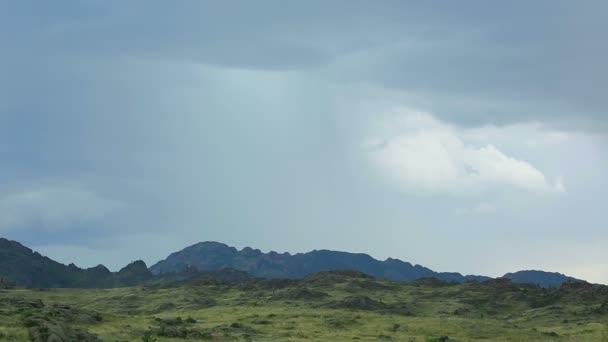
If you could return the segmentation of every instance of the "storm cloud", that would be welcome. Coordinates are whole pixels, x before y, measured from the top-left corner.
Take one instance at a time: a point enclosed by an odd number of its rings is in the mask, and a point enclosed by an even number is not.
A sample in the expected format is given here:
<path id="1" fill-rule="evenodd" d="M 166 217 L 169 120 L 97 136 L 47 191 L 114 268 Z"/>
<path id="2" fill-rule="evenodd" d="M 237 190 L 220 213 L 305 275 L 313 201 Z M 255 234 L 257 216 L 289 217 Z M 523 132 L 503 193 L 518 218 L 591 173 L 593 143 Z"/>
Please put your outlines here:
<path id="1" fill-rule="evenodd" d="M 90 266 L 102 262 L 115 269 L 138 257 L 152 263 L 181 247 L 203 240 L 216 240 L 235 245 L 294 252 L 322 248 L 366 252 L 380 258 L 392 256 L 441 270 L 494 275 L 525 268 L 541 268 L 606 283 L 607 266 L 587 261 L 607 257 L 599 242 L 606 242 L 604 194 L 608 188 L 606 89 L 608 49 L 602 42 L 606 31 L 604 2 L 518 1 L 498 4 L 479 1 L 413 4 L 396 1 L 309 1 L 287 5 L 279 1 L 165 2 L 148 1 L 32 2 L 22 1 L 0 3 L 0 223 L 0 234 L 20 241 L 62 261 Z"/>

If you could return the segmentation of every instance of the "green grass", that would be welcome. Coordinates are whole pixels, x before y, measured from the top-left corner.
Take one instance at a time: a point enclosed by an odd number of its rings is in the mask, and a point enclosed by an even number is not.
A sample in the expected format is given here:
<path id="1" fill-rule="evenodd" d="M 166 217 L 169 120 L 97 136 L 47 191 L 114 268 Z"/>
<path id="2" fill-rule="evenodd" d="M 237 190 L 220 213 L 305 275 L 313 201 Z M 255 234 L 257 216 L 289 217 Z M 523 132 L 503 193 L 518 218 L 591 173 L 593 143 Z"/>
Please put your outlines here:
<path id="1" fill-rule="evenodd" d="M 165 330 L 190 332 L 194 339 L 257 341 L 442 341 L 444 336 L 457 341 L 608 341 L 608 315 L 594 311 L 600 303 L 575 301 L 571 298 L 562 298 L 547 305 L 537 305 L 544 293 L 538 289 L 521 290 L 513 288 L 506 290 L 478 284 L 465 284 L 434 287 L 411 283 L 396 283 L 385 281 L 344 277 L 339 279 L 303 281 L 284 289 L 271 289 L 265 282 L 250 286 L 232 285 L 186 285 L 170 288 L 137 287 L 97 290 L 93 289 L 17 290 L 0 290 L 0 340 L 25 341 L 29 339 L 27 328 L 23 326 L 24 316 L 39 314 L 40 309 L 21 309 L 7 305 L 6 299 L 21 298 L 28 300 L 41 299 L 47 307 L 57 304 L 67 305 L 79 312 L 98 312 L 103 319 L 99 322 L 68 322 L 70 326 L 85 329 L 95 334 L 103 341 L 141 341 L 146 331 L 151 331 L 158 341 L 184 341 L 184 339 L 162 336 L 161 327 L 165 326 Z M 364 307 L 331 308 L 348 302 L 347 298 L 366 296 L 382 303 L 386 307 L 372 309 Z M 294 288 L 306 288 L 330 295 L 319 299 L 285 299 L 287 291 Z M 175 320 L 181 316 L 182 322 Z"/>

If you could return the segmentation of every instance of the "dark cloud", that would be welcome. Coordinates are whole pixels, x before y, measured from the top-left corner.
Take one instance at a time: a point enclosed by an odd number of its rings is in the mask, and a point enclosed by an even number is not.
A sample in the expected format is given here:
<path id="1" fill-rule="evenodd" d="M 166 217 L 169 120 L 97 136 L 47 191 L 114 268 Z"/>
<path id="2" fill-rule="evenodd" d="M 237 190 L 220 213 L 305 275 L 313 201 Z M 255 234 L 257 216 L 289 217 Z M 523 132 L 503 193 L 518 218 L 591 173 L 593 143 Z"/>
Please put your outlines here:
<path id="1" fill-rule="evenodd" d="M 485 270 L 457 267 L 479 258 L 476 254 L 506 236 L 527 234 L 523 227 L 534 226 L 534 237 L 549 233 L 556 226 L 564 240 L 578 234 L 566 226 L 581 221 L 596 241 L 602 239 L 600 211 L 605 159 L 595 160 L 605 141 L 585 141 L 588 131 L 605 131 L 604 58 L 602 2 L 466 2 L 412 4 L 401 1 L 311 1 L 286 4 L 282 1 L 190 1 L 175 3 L 148 1 L 89 1 L 39 2 L 1 2 L 0 8 L 0 199 L 10 199 L 13 194 L 47 188 L 60 189 L 66 184 L 83 184 L 93 197 L 123 203 L 128 210 L 109 211 L 100 219 L 70 219 L 70 215 L 43 228 L 36 219 L 0 232 L 37 246 L 62 245 L 93 247 L 137 245 L 141 236 L 148 235 L 151 259 L 195 241 L 217 239 L 233 244 L 294 251 L 316 248 L 347 249 L 438 264 L 440 269 L 479 273 Z M 563 174 L 567 190 L 580 198 L 597 198 L 590 207 L 564 196 L 546 199 L 511 193 L 479 199 L 403 194 L 371 171 L 360 148 L 374 123 L 394 104 L 429 111 L 444 121 L 465 126 L 504 125 L 538 121 L 550 129 L 583 130 L 567 146 L 529 147 L 524 140 L 542 131 L 534 128 L 501 138 L 504 142 L 487 141 L 509 156 L 528 161 L 552 179 Z M 451 216 L 454 211 L 468 213 L 486 205 L 497 209 L 483 217 Z M 142 248 L 120 248 L 125 260 L 138 258 Z M 428 255 L 429 244 L 446 251 L 444 255 Z M 462 245 L 471 251 L 460 259 L 444 257 L 461 254 Z M 157 246 L 159 238 L 172 244 Z"/>
<path id="2" fill-rule="evenodd" d="M 451 3 L 412 4 L 398 1 L 375 3 L 360 1 L 309 2 L 286 5 L 279 1 L 182 2 L 168 6 L 162 2 L 66 2 L 41 4 L 24 1 L 4 3 L 2 8 L 3 68 L 22 69 L 22 77 L 12 77 L 12 83 L 35 82 L 27 73 L 42 69 L 43 73 L 55 67 L 54 60 L 72 58 L 86 61 L 92 59 L 110 61 L 121 58 L 165 59 L 230 67 L 276 70 L 290 70 L 333 65 L 340 70 L 340 61 L 346 56 L 361 54 L 345 71 L 350 79 L 375 82 L 383 86 L 423 94 L 441 117 L 466 124 L 503 123 L 530 120 L 551 120 L 558 118 L 577 127 L 606 129 L 606 98 L 604 89 L 608 73 L 603 61 L 608 59 L 608 49 L 602 42 L 607 27 L 602 15 L 607 8 L 603 1 L 576 3 L 561 1 L 526 2 L 516 1 L 497 4 L 480 1 Z M 488 102 L 486 106 L 470 109 L 458 102 Z M 459 97 L 459 101 L 445 100 L 446 93 L 452 98 Z"/>

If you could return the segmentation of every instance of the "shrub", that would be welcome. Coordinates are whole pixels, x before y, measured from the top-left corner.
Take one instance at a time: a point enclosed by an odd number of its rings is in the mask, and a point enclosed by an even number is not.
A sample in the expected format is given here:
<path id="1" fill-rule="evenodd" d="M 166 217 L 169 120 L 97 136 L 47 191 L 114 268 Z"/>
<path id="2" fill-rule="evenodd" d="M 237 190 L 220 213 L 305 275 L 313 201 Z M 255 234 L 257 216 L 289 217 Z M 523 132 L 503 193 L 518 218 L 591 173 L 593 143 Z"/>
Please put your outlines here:
<path id="1" fill-rule="evenodd" d="M 156 342 L 157 340 L 157 338 L 153 336 L 151 331 L 146 331 L 142 337 L 142 341 L 145 342 Z"/>

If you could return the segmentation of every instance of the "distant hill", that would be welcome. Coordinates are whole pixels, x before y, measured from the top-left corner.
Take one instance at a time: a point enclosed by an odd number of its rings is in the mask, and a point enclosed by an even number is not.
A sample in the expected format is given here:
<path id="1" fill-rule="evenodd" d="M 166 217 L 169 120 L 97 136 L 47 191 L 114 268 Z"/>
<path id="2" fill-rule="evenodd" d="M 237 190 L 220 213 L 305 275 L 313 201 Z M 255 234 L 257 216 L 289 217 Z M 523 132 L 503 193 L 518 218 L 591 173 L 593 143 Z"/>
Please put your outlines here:
<path id="1" fill-rule="evenodd" d="M 484 281 L 491 278 L 482 276 L 464 276 L 459 273 L 449 273 L 437 272 L 422 266 L 390 258 L 384 261 L 377 260 L 366 254 L 361 254 L 323 250 L 316 250 L 311 252 L 294 254 L 284 253 L 280 254 L 275 252 L 263 253 L 259 250 L 247 247 L 239 251 L 235 248 L 222 243 L 214 242 L 201 242 L 172 254 L 168 258 L 153 265 L 150 269 L 154 274 L 177 273 L 187 269 L 194 268 L 200 271 L 210 271 L 228 268 L 244 271 L 254 276 L 264 278 L 300 278 L 313 273 L 331 270 L 356 270 L 375 277 L 399 281 L 411 281 L 421 278 L 431 277 L 446 281 L 457 282 L 464 282 L 468 280 Z"/>
<path id="2" fill-rule="evenodd" d="M 105 288 L 134 285 L 150 279 L 152 275 L 143 261 L 137 261 L 130 264 L 115 274 L 102 265 L 86 269 L 82 269 L 72 264 L 66 266 L 29 249 L 18 242 L 0 238 L 0 278 L 3 284 L 8 284 L 32 288 L 63 288 L 70 287 L 93 288 Z"/>
<path id="3" fill-rule="evenodd" d="M 503 278 L 511 279 L 512 283 L 529 283 L 536 284 L 543 287 L 559 287 L 563 283 L 570 280 L 578 280 L 560 273 L 540 271 L 536 270 L 526 270 L 512 273 L 508 273 L 503 276 Z"/>
<path id="4" fill-rule="evenodd" d="M 0 289 L 15 287 L 42 288 L 107 288 L 147 284 L 154 285 L 188 283 L 230 282 L 239 281 L 252 277 L 272 279 L 283 278 L 295 279 L 319 272 L 337 270 L 354 270 L 374 277 L 397 281 L 413 281 L 424 278 L 432 278 L 448 282 L 486 281 L 493 278 L 483 276 L 463 275 L 459 273 L 437 272 L 425 267 L 390 258 L 383 261 L 377 260 L 366 254 L 362 254 L 324 250 L 295 254 L 270 252 L 266 253 L 248 247 L 240 250 L 219 242 L 206 242 L 198 243 L 172 254 L 149 269 L 143 261 L 135 261 L 116 272 L 112 272 L 102 265 L 85 269 L 80 268 L 73 264 L 64 265 L 40 254 L 15 241 L 0 238 Z M 562 274 L 540 271 L 520 271 L 505 274 L 503 278 L 508 278 L 514 283 L 528 283 L 546 287 L 558 287 L 563 283 L 575 279 Z"/>

